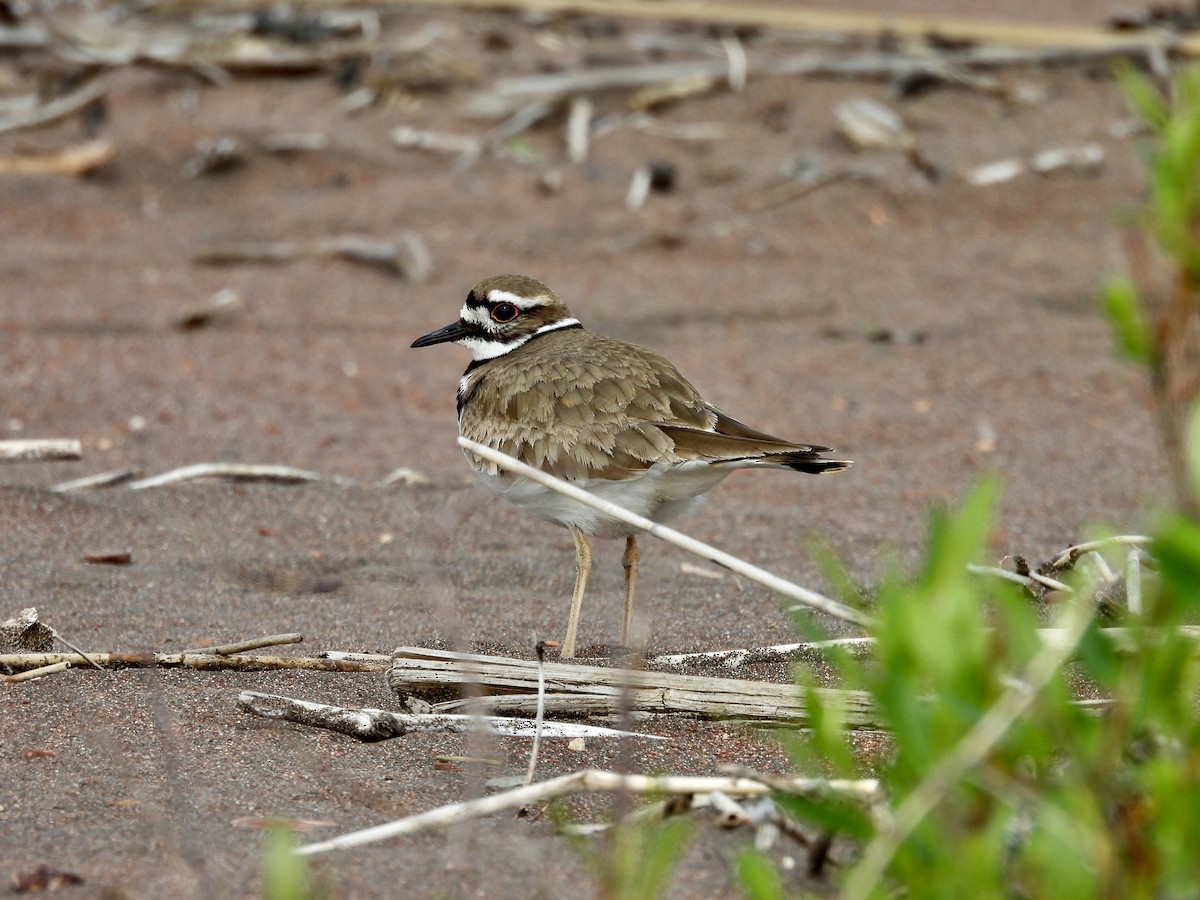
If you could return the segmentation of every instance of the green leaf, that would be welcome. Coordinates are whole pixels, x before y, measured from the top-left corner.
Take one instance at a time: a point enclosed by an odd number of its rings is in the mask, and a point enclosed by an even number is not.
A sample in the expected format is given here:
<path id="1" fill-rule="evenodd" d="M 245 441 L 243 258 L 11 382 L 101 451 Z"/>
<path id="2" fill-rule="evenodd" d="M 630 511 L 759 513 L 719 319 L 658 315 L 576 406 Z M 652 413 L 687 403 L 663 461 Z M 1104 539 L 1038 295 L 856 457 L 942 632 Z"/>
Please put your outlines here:
<path id="1" fill-rule="evenodd" d="M 291 831 L 281 826 L 271 830 L 263 857 L 262 870 L 262 895 L 265 900 L 307 900 L 315 895 L 309 885 L 307 860 L 294 854 L 296 842 Z"/>
<path id="2" fill-rule="evenodd" d="M 1094 618 L 1086 630 L 1078 648 L 1079 659 L 1087 675 L 1111 691 L 1116 689 L 1123 671 L 1122 660 L 1112 641 L 1100 632 L 1099 624 Z"/>
<path id="3" fill-rule="evenodd" d="M 1189 612 L 1194 613 L 1200 601 L 1200 523 L 1183 516 L 1175 516 L 1166 522 L 1155 537 L 1150 552 L 1159 563 L 1166 600 L 1175 606 L 1165 613 L 1168 621 L 1177 620 Z"/>
<path id="4" fill-rule="evenodd" d="M 1164 99 L 1153 83 L 1126 61 L 1115 67 L 1114 74 L 1129 104 L 1137 116 L 1156 134 L 1161 134 L 1169 119 L 1169 112 Z"/>
<path id="5" fill-rule="evenodd" d="M 1117 278 L 1111 280 L 1103 287 L 1100 298 L 1102 309 L 1108 320 L 1120 353 L 1135 363 L 1146 366 L 1151 364 L 1154 354 L 1151 336 L 1143 318 L 1143 311 L 1135 287 L 1128 279 Z"/>
<path id="6" fill-rule="evenodd" d="M 1200 401 L 1193 406 L 1185 426 L 1184 444 L 1185 462 L 1189 486 L 1193 496 L 1193 501 L 1200 505 Z"/>
<path id="7" fill-rule="evenodd" d="M 775 869 L 763 855 L 750 848 L 743 848 L 738 852 L 735 862 L 737 876 L 743 895 L 748 900 L 782 900 L 785 896 L 783 883 Z"/>
<path id="8" fill-rule="evenodd" d="M 786 792 L 775 792 L 772 797 L 777 806 L 795 819 L 844 835 L 863 840 L 870 838 L 874 832 L 865 812 L 848 804 L 836 796 L 812 797 Z"/>

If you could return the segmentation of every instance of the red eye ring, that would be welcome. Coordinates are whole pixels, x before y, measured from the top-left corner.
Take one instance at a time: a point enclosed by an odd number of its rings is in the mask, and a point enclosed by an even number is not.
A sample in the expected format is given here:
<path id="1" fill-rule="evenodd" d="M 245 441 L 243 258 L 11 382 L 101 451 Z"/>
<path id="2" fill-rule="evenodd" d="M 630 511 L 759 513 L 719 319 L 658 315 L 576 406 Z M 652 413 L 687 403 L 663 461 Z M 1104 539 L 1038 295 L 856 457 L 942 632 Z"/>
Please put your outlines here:
<path id="1" fill-rule="evenodd" d="M 506 302 L 501 302 L 494 305 L 491 310 L 490 315 L 493 321 L 500 323 L 507 323 L 512 321 L 518 316 L 520 311 L 514 304 Z"/>

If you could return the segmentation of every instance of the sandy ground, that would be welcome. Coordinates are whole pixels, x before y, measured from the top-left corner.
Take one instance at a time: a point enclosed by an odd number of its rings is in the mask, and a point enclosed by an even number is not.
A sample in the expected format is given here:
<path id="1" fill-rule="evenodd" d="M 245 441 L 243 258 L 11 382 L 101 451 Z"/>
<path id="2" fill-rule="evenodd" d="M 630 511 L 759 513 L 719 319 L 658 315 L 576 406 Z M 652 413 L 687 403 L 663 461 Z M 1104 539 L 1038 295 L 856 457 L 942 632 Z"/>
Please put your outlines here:
<path id="1" fill-rule="evenodd" d="M 1104 276 L 1122 270 L 1121 225 L 1143 186 L 1125 107 L 1102 67 L 996 73 L 1004 88 L 1036 88 L 1037 102 L 1017 104 L 970 89 L 940 88 L 900 102 L 880 82 L 753 78 L 741 94 L 720 90 L 661 110 L 661 125 L 718 125 L 720 140 L 682 141 L 623 126 L 595 136 L 587 165 L 565 161 L 560 118 L 521 137 L 522 159 L 485 158 L 462 170 L 442 155 L 395 148 L 387 136 L 398 124 L 480 135 L 455 93 L 405 93 L 351 117 L 329 75 L 243 78 L 215 88 L 180 70 L 129 66 L 104 74 L 107 116 L 97 128 L 119 148 L 115 163 L 91 179 L 8 178 L 0 182 L 0 425 L 10 437 L 79 437 L 82 462 L 5 467 L 0 473 L 0 618 L 32 605 L 65 636 L 93 651 L 175 650 L 277 632 L 303 632 L 302 654 L 332 649 L 378 652 L 434 640 L 528 657 L 532 636 L 562 637 L 573 571 L 570 535 L 511 510 L 474 482 L 455 446 L 454 389 L 467 355 L 458 347 L 410 351 L 412 339 L 453 319 L 470 285 L 491 273 L 519 271 L 549 282 L 589 327 L 660 350 L 727 412 L 767 432 L 834 446 L 857 465 L 834 478 L 737 474 L 683 527 L 696 537 L 820 590 L 812 545 L 825 542 L 869 588 L 887 560 L 918 560 L 927 512 L 990 473 L 1005 483 L 992 552 L 1042 558 L 1102 525 L 1137 530 L 1168 488 L 1140 376 L 1115 359 L 1093 298 Z M 74 672 L 4 690 L 0 719 L 0 883 L 45 865 L 83 878 L 73 896 L 243 896 L 255 894 L 264 833 L 234 820 L 272 815 L 332 822 L 313 834 L 322 838 L 474 795 L 482 779 L 524 771 L 526 743 L 500 739 L 483 748 L 500 766 L 437 766 L 436 757 L 480 750 L 459 736 L 417 736 L 370 745 L 337 735 L 262 722 L 236 710 L 237 691 L 250 688 L 345 705 L 395 706 L 382 677 L 343 673 Z M 546 823 L 502 817 L 324 858 L 318 866 L 338 897 L 553 897 L 581 891 L 583 863 Z M 480 79 L 646 57 L 627 49 L 630 36 L 647 34 L 714 48 L 694 32 L 625 21 L 614 32 L 573 21 L 530 25 L 508 15 L 410 11 L 385 17 L 384 42 L 398 42 L 434 20 L 447 26 L 436 45 Z M 651 653 L 763 645 L 795 639 L 778 597 L 748 582 L 688 573 L 683 553 L 646 539 L 640 580 Z M 543 750 L 542 776 L 593 766 L 703 773 L 729 762 L 785 773 L 791 766 L 771 736 L 720 724 L 652 722 L 666 743 Z M 342 259 L 216 268 L 192 262 L 199 250 L 221 242 L 316 238 L 347 233 L 389 237 L 417 231 L 433 255 L 432 277 L 418 285 Z M 64 495 L 48 489 L 66 479 L 131 465 L 149 474 L 203 461 L 288 464 L 355 480 L 298 487 L 213 483 Z M 894 151 L 854 152 L 835 136 L 834 106 L 855 95 L 883 101 L 902 113 L 940 179 L 931 180 Z M 196 140 L 234 133 L 246 141 L 295 130 L 328 134 L 329 149 L 280 157 L 254 151 L 240 168 L 194 179 L 183 172 Z M 975 188 L 957 173 L 987 162 L 1090 141 L 1104 147 L 1103 167 Z M 699 828 L 671 896 L 725 896 L 732 857 L 752 836 Z M 601 650 L 619 636 L 620 545 L 600 541 L 581 633 L 583 650 Z M 756 212 L 745 205 L 803 154 L 874 172 Z M 223 288 L 241 295 L 245 311 L 225 324 L 183 332 L 171 322 Z M 656 160 L 674 165 L 678 184 L 634 212 L 624 206 L 631 172 Z M 50 149 L 87 137 L 80 119 L 0 137 L 1 151 Z M 8 84 L 53 69 L 37 56 L 0 59 Z M 1095 3 L 1059 4 L 1054 22 L 1100 22 Z M 1013 0 L 990 11 L 1013 19 L 1043 16 L 1041 5 Z M 131 566 L 90 565 L 83 554 L 129 548 Z M 424 486 L 378 486 L 398 466 L 425 474 Z M 599 96 L 598 113 L 619 113 L 624 96 Z M 557 193 L 538 188 L 546 169 L 562 178 Z M 582 816 L 603 813 L 603 801 L 572 804 Z M 750 51 L 782 52 L 762 36 Z M 940 5 L 970 15 L 976 3 Z"/>

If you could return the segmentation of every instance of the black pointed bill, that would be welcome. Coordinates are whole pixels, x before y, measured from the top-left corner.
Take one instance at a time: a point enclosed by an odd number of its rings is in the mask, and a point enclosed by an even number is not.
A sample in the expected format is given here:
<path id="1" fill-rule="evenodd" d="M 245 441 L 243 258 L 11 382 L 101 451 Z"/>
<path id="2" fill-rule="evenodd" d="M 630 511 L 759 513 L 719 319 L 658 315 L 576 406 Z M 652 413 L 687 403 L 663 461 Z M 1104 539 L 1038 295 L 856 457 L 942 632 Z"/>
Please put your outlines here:
<path id="1" fill-rule="evenodd" d="M 426 347 L 442 343 L 459 341 L 472 335 L 464 323 L 459 320 L 451 324 L 431 332 L 418 338 L 411 344 L 412 348 Z"/>

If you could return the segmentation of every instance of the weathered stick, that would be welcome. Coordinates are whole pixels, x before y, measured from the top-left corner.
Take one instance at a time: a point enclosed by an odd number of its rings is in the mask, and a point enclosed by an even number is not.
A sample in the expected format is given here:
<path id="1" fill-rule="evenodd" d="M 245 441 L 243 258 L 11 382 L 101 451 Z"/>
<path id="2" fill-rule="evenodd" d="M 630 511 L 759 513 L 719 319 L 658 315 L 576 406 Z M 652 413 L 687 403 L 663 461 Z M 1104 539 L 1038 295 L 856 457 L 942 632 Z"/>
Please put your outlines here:
<path id="1" fill-rule="evenodd" d="M 319 481 L 325 478 L 318 473 L 286 466 L 213 463 L 200 463 L 179 468 L 160 474 L 129 483 L 128 488 L 134 490 L 158 487 L 207 478 L 216 478 L 243 481 L 263 481 L 275 483 L 290 484 Z"/>
<path id="2" fill-rule="evenodd" d="M 658 795 L 706 794 L 716 790 L 732 796 L 766 796 L 776 789 L 756 780 L 726 777 L 625 775 L 601 770 L 585 770 L 490 796 L 448 805 L 392 822 L 299 847 L 294 853 L 304 856 L 363 845 L 402 835 L 450 825 L 496 812 L 581 792 L 623 792 Z M 834 793 L 856 802 L 873 803 L 880 790 L 878 780 L 840 781 L 796 778 L 788 781 L 791 792 L 803 795 Z"/>
<path id="3" fill-rule="evenodd" d="M 204 249 L 193 256 L 194 260 L 201 263 L 216 265 L 243 263 L 282 263 L 304 258 L 334 257 L 381 268 L 414 281 L 422 281 L 429 273 L 423 268 L 417 273 L 413 264 L 413 257 L 428 253 L 421 238 L 414 232 L 409 232 L 396 242 L 352 234 L 307 241 L 251 242 L 218 245 Z"/>
<path id="4" fill-rule="evenodd" d="M 487 716 L 448 714 L 402 714 L 380 709 L 362 708 L 351 709 L 252 691 L 242 691 L 238 698 L 238 706 L 246 711 L 263 717 L 331 730 L 369 742 L 384 740 L 414 732 L 427 733 L 469 733 L 481 728 L 497 736 L 534 737 L 539 727 L 529 720 Z M 570 723 L 541 723 L 542 736 L 565 738 L 588 737 L 636 737 L 651 740 L 666 740 L 659 736 Z"/>
<path id="5" fill-rule="evenodd" d="M 48 175 L 81 176 L 88 175 L 110 162 L 116 155 L 116 145 L 108 139 L 95 139 L 47 153 L 9 154 L 0 155 L 0 176 L 37 176 Z"/>
<path id="6" fill-rule="evenodd" d="M 1133 52 L 1158 47 L 1192 55 L 1200 51 L 1200 40 L 1152 31 L 1139 34 L 1117 33 L 1099 28 L 1028 22 L 1015 22 L 936 15 L 904 15 L 808 8 L 785 4 L 771 6 L 737 2 L 687 3 L 664 3 L 657 0 L 424 0 L 425 5 L 472 9 L 519 9 L 528 11 L 587 14 L 608 18 L 623 17 L 744 28 L 763 28 L 926 40 L 932 36 L 952 41 L 1036 48 L 1118 49 Z"/>
<path id="7" fill-rule="evenodd" d="M 71 665 L 66 662 L 60 662 L 49 665 L 27 670 L 11 675 L 0 675 L 0 682 L 9 683 L 17 683 L 37 679 L 48 675 L 67 670 Z"/>
<path id="8" fill-rule="evenodd" d="M 631 512 L 615 504 L 597 497 L 567 482 L 480 443 L 459 436 L 457 444 L 470 452 L 504 469 L 525 477 L 617 520 L 648 532 L 654 536 L 744 576 L 806 606 L 866 628 L 873 621 L 870 617 L 835 600 L 823 596 L 786 580 L 673 529 Z"/>
<path id="9" fill-rule="evenodd" d="M 294 669 L 335 672 L 385 672 L 389 669 L 385 663 L 305 657 L 259 656 L 223 656 L 210 653 L 127 653 L 90 653 L 86 656 L 76 653 L 20 653 L 0 654 L 0 664 L 19 670 L 62 662 L 78 665 L 91 663 L 107 668 L 136 668 L 175 667 L 199 670 L 239 670 L 244 671 Z"/>
<path id="10" fill-rule="evenodd" d="M 116 486 L 134 480 L 140 476 L 141 471 L 135 467 L 126 467 L 60 483 L 52 487 L 51 491 L 67 493 L 87 491 Z"/>
<path id="11" fill-rule="evenodd" d="M 77 460 L 82 457 L 82 446 L 80 440 L 68 439 L 30 439 L 28 440 L 0 440 L 0 462 L 54 461 Z"/>
<path id="12" fill-rule="evenodd" d="M 874 652 L 875 639 L 871 637 L 836 639 L 753 648 L 745 648 L 662 655 L 645 660 L 649 666 L 685 666 L 690 664 L 721 663 L 732 669 L 751 662 L 784 661 L 836 648 L 842 648 L 855 655 L 866 655 Z M 1115 650 L 1125 652 L 1133 648 L 1135 636 L 1148 631 L 1143 628 L 1110 627 L 1098 629 L 1098 634 L 1110 640 Z M 1061 628 L 1039 628 L 1038 634 L 1044 644 L 1059 646 L 1066 639 Z M 1200 626 L 1179 626 L 1176 631 L 1180 636 L 1200 642 Z"/>
<path id="13" fill-rule="evenodd" d="M 285 633 L 283 634 L 269 635 L 257 638 L 205 648 L 194 648 L 180 651 L 180 655 L 208 654 L 226 656 L 252 650 L 274 646 L 287 645 L 303 642 L 303 635 L 299 633 Z"/>
<path id="14" fill-rule="evenodd" d="M 807 722 L 809 708 L 796 685 L 553 663 L 544 663 L 546 710 L 613 713 L 625 708 L 642 711 L 687 713 L 716 717 Z M 481 688 L 503 694 L 521 694 L 483 701 L 507 709 L 536 710 L 537 666 L 533 661 L 406 647 L 397 650 L 387 676 L 390 687 L 403 695 L 435 687 L 460 686 L 469 682 Z M 862 728 L 882 727 L 881 721 L 866 692 L 820 688 L 815 691 L 827 702 L 843 705 L 848 726 Z M 435 709 L 446 710 L 481 701 L 476 699 L 438 704 Z"/>
<path id="15" fill-rule="evenodd" d="M 759 647 L 660 655 L 647 660 L 647 665 L 660 666 L 678 666 L 711 662 L 719 662 L 732 669 L 754 662 L 790 660 L 812 652 L 818 652 L 838 647 L 844 648 L 853 653 L 869 652 L 874 648 L 875 639 L 870 637 L 857 637 Z"/>

